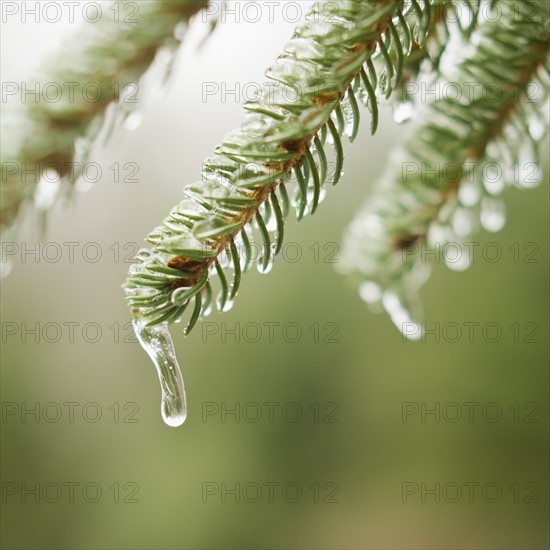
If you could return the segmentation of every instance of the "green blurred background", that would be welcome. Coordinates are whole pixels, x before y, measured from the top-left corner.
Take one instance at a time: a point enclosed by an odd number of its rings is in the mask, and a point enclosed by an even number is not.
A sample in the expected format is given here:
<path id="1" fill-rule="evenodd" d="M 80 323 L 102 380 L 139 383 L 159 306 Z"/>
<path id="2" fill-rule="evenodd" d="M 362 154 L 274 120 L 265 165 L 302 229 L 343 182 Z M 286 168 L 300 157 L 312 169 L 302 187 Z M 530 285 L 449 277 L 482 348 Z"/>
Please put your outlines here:
<path id="1" fill-rule="evenodd" d="M 134 132 L 118 131 L 106 147 L 99 146 L 93 159 L 103 167 L 103 177 L 86 195 L 78 196 L 70 216 L 52 215 L 46 242 L 78 242 L 72 264 L 66 250 L 58 263 L 19 257 L 9 278 L 2 283 L 2 547 L 51 549 L 364 548 L 374 549 L 451 548 L 548 548 L 548 178 L 534 191 L 507 190 L 508 224 L 498 235 L 482 233 L 475 240 L 498 243 L 504 255 L 495 263 L 479 260 L 466 273 L 456 273 L 439 264 L 423 293 L 428 328 L 449 323 L 496 323 L 503 330 L 499 343 L 489 343 L 478 330 L 472 343 L 465 334 L 459 341 L 405 343 L 386 316 L 370 313 L 351 286 L 325 260 L 384 165 L 387 152 L 402 132 L 387 112 L 378 137 L 369 138 L 366 117 L 357 144 L 347 148 L 346 175 L 315 215 L 298 225 L 291 217 L 286 235 L 303 253 L 299 262 L 277 261 L 271 275 L 247 274 L 233 311 L 213 314 L 185 340 L 179 328 L 175 340 L 186 384 L 189 407 L 187 423 L 175 430 L 164 425 L 159 414 L 160 394 L 156 373 L 137 343 L 127 342 L 129 314 L 120 289 L 129 265 L 123 261 L 144 236 L 180 198 L 183 185 L 197 178 L 201 162 L 228 131 L 239 124 L 242 109 L 232 96 L 224 103 L 219 95 L 202 102 L 202 84 L 226 82 L 229 89 L 257 81 L 289 36 L 294 24 L 278 20 L 275 25 L 229 21 L 221 26 L 202 49 L 187 47 L 179 60 L 174 82 L 164 100 L 147 93 L 140 105 L 144 123 Z M 32 37 L 24 57 L 31 67 L 41 40 L 49 41 L 58 30 L 30 24 L 5 26 L 2 40 L 16 48 Z M 42 329 L 48 323 L 76 323 L 73 343 L 66 327 L 57 343 L 21 336 L 22 323 Z M 138 162 L 138 183 L 113 182 L 112 163 Z M 536 263 L 514 262 L 513 244 L 536 243 Z M 479 402 L 473 418 L 452 422 L 454 403 Z M 403 418 L 403 407 L 433 408 L 437 404 L 447 413 L 438 418 L 416 414 Z M 253 327 L 239 341 L 221 331 L 249 324 L 264 329 L 257 343 Z M 84 260 L 81 251 L 86 243 L 98 243 L 103 255 L 95 264 Z M 4 80 L 20 78 L 20 66 L 3 54 Z M 285 340 L 279 327 L 297 323 L 303 334 L 294 344 L 291 327 Z M 96 343 L 93 327 L 84 336 L 82 327 L 95 322 L 102 332 Z M 55 417 L 57 408 L 63 410 L 59 421 L 48 422 L 41 413 Z M 20 414 L 38 404 L 40 417 Z M 524 343 L 534 325 L 538 342 Z M 272 343 L 266 323 L 278 323 Z M 69 418 L 67 402 L 75 403 L 74 422 Z M 503 413 L 498 422 L 487 421 L 497 409 Z M 21 494 L 38 484 L 39 496 Z M 265 403 L 276 403 L 272 422 Z M 240 407 L 238 418 L 221 410 Z M 519 342 L 509 327 L 519 322 Z M 428 491 L 439 483 L 439 501 Z M 69 482 L 75 482 L 74 499 L 69 499 Z M 318 323 L 320 339 L 310 328 Z M 292 422 L 296 409 L 303 417 Z M 46 337 L 55 340 L 55 327 Z M 463 495 L 455 499 L 457 484 Z"/>

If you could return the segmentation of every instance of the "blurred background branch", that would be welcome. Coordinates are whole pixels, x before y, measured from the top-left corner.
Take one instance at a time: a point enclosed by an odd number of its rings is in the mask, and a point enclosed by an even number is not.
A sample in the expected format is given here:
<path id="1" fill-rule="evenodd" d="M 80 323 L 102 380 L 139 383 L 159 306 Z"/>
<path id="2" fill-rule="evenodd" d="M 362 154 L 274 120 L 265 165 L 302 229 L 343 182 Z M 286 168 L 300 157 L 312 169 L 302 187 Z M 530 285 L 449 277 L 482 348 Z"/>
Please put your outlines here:
<path id="1" fill-rule="evenodd" d="M 350 225 L 345 238 L 340 271 L 351 275 L 358 281 L 362 299 L 375 308 L 382 304 L 398 328 L 416 338 L 421 338 L 418 291 L 429 275 L 430 267 L 425 260 L 426 250 L 439 250 L 450 242 L 464 249 L 480 226 L 491 232 L 501 231 L 505 222 L 505 206 L 500 196 L 507 184 L 526 189 L 537 185 L 540 180 L 539 146 L 548 129 L 549 60 L 548 5 L 546 1 L 531 0 L 521 3 L 502 1 L 493 4 L 493 17 L 486 17 L 472 36 L 465 39 L 456 29 L 448 43 L 446 68 L 438 67 L 437 86 L 429 89 L 448 90 L 448 95 L 433 93 L 417 105 L 416 125 L 406 143 L 392 153 L 392 158 L 370 197 Z M 448 261 L 448 266 L 456 270 L 465 270 L 472 262 L 465 253 L 460 262 Z"/>
<path id="2" fill-rule="evenodd" d="M 155 77 L 160 81 L 169 77 L 175 50 L 185 34 L 186 25 L 192 16 L 208 4 L 208 0 L 150 0 L 138 4 L 124 0 L 118 0 L 110 5 L 113 17 L 101 17 L 96 23 L 87 25 L 72 34 L 56 54 L 43 60 L 38 73 L 32 81 L 25 84 L 28 96 L 41 95 L 42 86 L 56 84 L 52 100 L 43 97 L 12 104 L 2 104 L 2 119 L 1 190 L 0 224 L 6 240 L 15 226 L 24 203 L 32 203 L 41 218 L 42 234 L 46 213 L 59 197 L 70 198 L 90 150 L 106 121 L 109 127 L 127 121 L 138 101 L 140 79 L 151 65 L 157 55 L 158 73 Z"/>

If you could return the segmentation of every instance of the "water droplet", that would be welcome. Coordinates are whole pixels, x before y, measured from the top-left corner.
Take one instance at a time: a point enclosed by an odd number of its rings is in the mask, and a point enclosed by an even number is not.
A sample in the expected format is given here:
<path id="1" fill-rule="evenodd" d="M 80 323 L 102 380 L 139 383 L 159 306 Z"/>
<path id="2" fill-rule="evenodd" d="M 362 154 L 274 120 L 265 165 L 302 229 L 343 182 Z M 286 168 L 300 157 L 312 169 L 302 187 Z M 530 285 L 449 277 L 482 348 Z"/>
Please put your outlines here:
<path id="1" fill-rule="evenodd" d="M 135 333 L 141 345 L 153 362 L 157 371 L 162 391 L 161 414 L 164 421 L 168 426 L 175 427 L 180 426 L 186 420 L 187 412 L 186 397 L 182 375 L 177 361 L 171 336 L 167 324 L 162 324 L 151 327 L 147 327 L 144 320 L 132 321 Z"/>
<path id="2" fill-rule="evenodd" d="M 136 111 L 129 114 L 125 120 L 123 124 L 124 128 L 128 131 L 133 131 L 137 129 L 141 125 L 143 118 L 142 114 Z"/>
<path id="3" fill-rule="evenodd" d="M 498 232 L 504 227 L 506 220 L 506 215 L 505 206 L 503 202 L 499 200 L 489 199 L 483 199 L 481 206 L 480 220 L 482 225 L 487 231 L 494 232 Z"/>

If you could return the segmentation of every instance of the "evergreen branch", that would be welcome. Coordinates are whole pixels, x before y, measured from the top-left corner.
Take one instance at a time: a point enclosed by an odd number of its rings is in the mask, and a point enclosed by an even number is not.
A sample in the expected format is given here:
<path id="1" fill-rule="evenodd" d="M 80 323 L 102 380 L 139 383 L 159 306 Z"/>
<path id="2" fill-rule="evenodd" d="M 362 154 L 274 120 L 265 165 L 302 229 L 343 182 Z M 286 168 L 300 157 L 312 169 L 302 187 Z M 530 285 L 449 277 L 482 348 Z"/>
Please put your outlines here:
<path id="1" fill-rule="evenodd" d="M 325 192 L 323 188 L 327 178 L 335 185 L 341 177 L 343 162 L 342 135 L 352 139 L 357 135 L 359 112 L 357 98 L 371 109 L 373 132 L 377 124 L 377 94 L 388 97 L 399 81 L 402 64 L 413 43 L 403 48 L 404 36 L 414 36 L 417 42 L 423 43 L 429 27 L 430 0 L 412 1 L 412 7 L 406 8 L 403 0 L 346 0 L 339 3 L 336 17 L 323 22 L 327 2 L 316 3 L 279 58 L 266 75 L 280 85 L 274 88 L 265 86 L 259 98 L 245 106 L 247 112 L 243 126 L 229 135 L 217 149 L 215 156 L 204 161 L 202 181 L 185 187 L 186 197 L 147 238 L 154 249 L 141 251 L 124 287 L 139 331 L 177 321 L 191 300 L 195 300 L 195 308 L 185 332 L 189 333 L 201 310 L 203 315 L 210 311 L 211 277 L 217 275 L 221 284 L 216 304 L 223 312 L 231 307 L 241 276 L 251 262 L 250 238 L 257 233 L 263 247 L 258 269 L 263 273 L 270 271 L 275 254 L 280 250 L 289 201 L 286 186 L 293 173 L 298 184 L 293 202 L 300 220 L 307 212 L 314 213 Z M 328 140 L 334 144 L 335 170 L 330 179 L 325 146 Z M 232 291 L 224 271 L 231 265 L 233 273 Z M 376 69 L 373 62 L 378 56 L 382 68 Z"/>
<path id="2" fill-rule="evenodd" d="M 228 136 L 203 166 L 202 181 L 185 188 L 186 197 L 147 238 L 154 249 L 139 251 L 125 286 L 125 293 L 133 312 L 135 333 L 157 368 L 162 390 L 161 414 L 168 425 L 178 426 L 186 419 L 186 403 L 181 372 L 173 351 L 168 325 L 179 320 L 193 299 L 194 308 L 184 332 L 188 335 L 200 316 L 210 314 L 213 291 L 210 278 L 217 275 L 220 284 L 215 306 L 222 312 L 231 308 L 243 274 L 252 262 L 251 236 L 256 242 L 255 232 L 263 244 L 258 270 L 263 273 L 270 272 L 274 257 L 281 249 L 285 218 L 291 205 L 286 186 L 294 173 L 297 187 L 292 203 L 300 220 L 307 211 L 314 213 L 324 194 L 324 184 L 329 178 L 335 186 L 341 177 L 344 158 L 341 137 L 355 138 L 358 129 L 359 113 L 357 98 L 371 109 L 373 133 L 377 125 L 377 93 L 388 98 L 399 81 L 402 64 L 411 47 L 403 49 L 403 36 L 412 36 L 412 23 L 416 20 L 416 37 L 423 42 L 428 29 L 430 0 L 423 0 L 423 9 L 412 0 L 414 15 L 409 17 L 402 0 L 344 0 L 338 4 L 338 13 L 328 22 L 323 16 L 335 3 L 323 1 L 316 3 L 275 64 L 266 75 L 280 85 L 274 88 L 265 86 L 257 100 L 247 103 L 244 126 Z M 334 144 L 335 170 L 329 177 L 329 166 L 324 148 L 329 139 Z M 383 69 L 376 70 L 373 60 L 377 54 L 383 61 Z M 225 273 L 231 266 L 233 273 L 231 286 Z M 289 92 L 297 98 L 289 101 Z"/>
<path id="3" fill-rule="evenodd" d="M 395 155 L 392 164 L 379 181 L 372 196 L 347 229 L 339 270 L 360 281 L 360 294 L 366 302 L 373 305 L 381 302 L 399 329 L 417 338 L 421 336 L 420 327 L 408 325 L 418 321 L 417 292 L 429 275 L 430 268 L 424 262 L 423 246 L 432 250 L 450 243 L 465 243 L 480 223 L 488 231 L 498 231 L 504 224 L 504 205 L 494 196 L 500 194 L 507 183 L 529 188 L 534 182 L 511 181 L 503 171 L 512 165 L 517 167 L 519 172 L 526 171 L 535 159 L 536 148 L 549 126 L 543 115 L 548 109 L 549 80 L 548 75 L 549 3 L 544 0 L 530 0 L 520 3 L 502 0 L 491 3 L 492 18 L 481 25 L 473 37 L 476 47 L 460 64 L 452 81 L 463 93 L 460 101 L 449 97 L 439 99 L 428 105 L 413 136 Z M 457 264 L 447 260 L 449 267 L 460 269 L 468 267 L 470 260 Z M 487 167 L 500 169 L 496 177 L 486 172 Z"/>
<path id="4" fill-rule="evenodd" d="M 139 80 L 151 64 L 159 48 L 164 45 L 172 56 L 184 30 L 181 25 L 207 4 L 208 0 L 152 0 L 140 3 L 132 23 L 122 21 L 131 10 L 125 10 L 126 0 L 119 0 L 119 20 L 105 17 L 77 32 L 69 47 L 45 62 L 32 86 L 44 83 L 57 83 L 63 92 L 58 101 L 50 102 L 45 100 L 21 103 L 3 110 L 3 134 L 2 153 L 0 225 L 3 231 L 13 228 L 23 203 L 34 201 L 37 211 L 44 213 L 53 203 L 56 194 L 45 193 L 40 187 L 40 177 L 45 170 L 56 171 L 56 178 L 49 174 L 48 181 L 65 181 L 58 191 L 70 195 L 92 145 L 102 127 L 109 105 L 114 101 L 119 112 L 110 113 L 112 123 L 117 119 L 121 122 L 128 116 L 138 97 L 130 85 L 137 86 Z M 93 84 L 98 96 L 92 101 L 84 93 L 75 93 L 67 84 Z M 37 178 L 21 176 L 26 171 L 37 170 Z M 165 77 L 172 67 L 167 63 Z M 130 93 L 131 98 L 125 98 L 123 93 Z"/>
<path id="5" fill-rule="evenodd" d="M 394 96 L 394 118 L 396 122 L 401 123 L 410 120 L 417 109 L 414 92 L 421 83 L 431 88 L 440 76 L 440 66 L 448 46 L 454 41 L 461 40 L 465 47 L 468 40 L 477 25 L 481 7 L 481 0 L 436 0 L 432 6 L 430 26 L 424 46 L 414 43 L 403 68 L 401 81 Z"/>

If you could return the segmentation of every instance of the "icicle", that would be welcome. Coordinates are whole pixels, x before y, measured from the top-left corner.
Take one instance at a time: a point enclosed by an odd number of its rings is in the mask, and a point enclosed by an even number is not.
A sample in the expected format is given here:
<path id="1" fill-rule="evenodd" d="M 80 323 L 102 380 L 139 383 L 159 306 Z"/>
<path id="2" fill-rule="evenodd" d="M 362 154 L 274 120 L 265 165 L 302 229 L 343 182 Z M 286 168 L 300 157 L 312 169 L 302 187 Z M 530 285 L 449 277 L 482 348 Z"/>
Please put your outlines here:
<path id="1" fill-rule="evenodd" d="M 161 414 L 164 421 L 168 426 L 175 427 L 179 426 L 185 422 L 187 414 L 186 398 L 183 380 L 174 349 L 172 338 L 168 329 L 168 325 L 164 323 L 151 327 L 146 326 L 146 320 L 134 320 L 133 325 L 135 333 L 141 345 L 153 362 L 157 370 L 162 391 Z"/>

